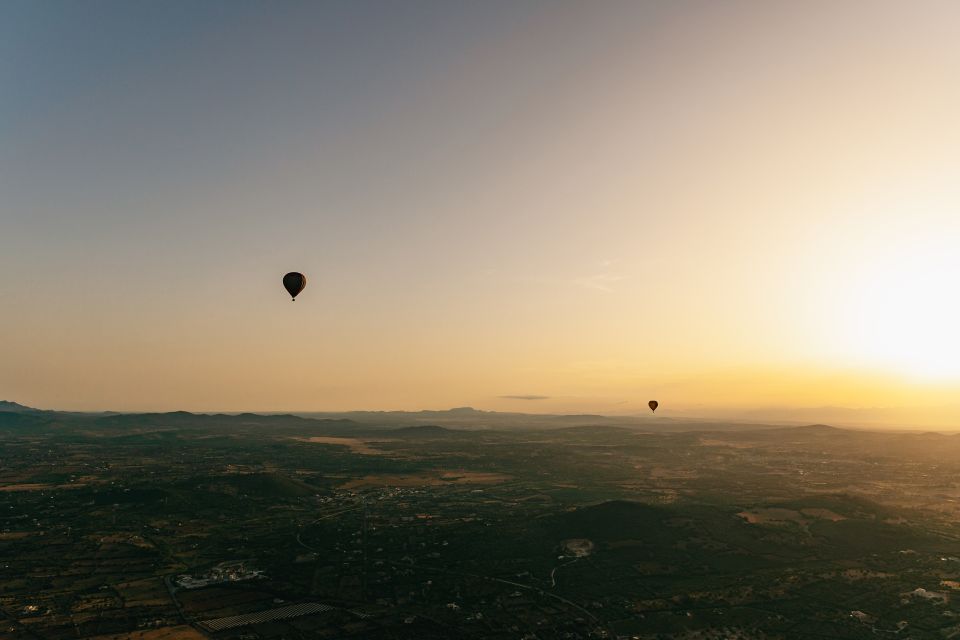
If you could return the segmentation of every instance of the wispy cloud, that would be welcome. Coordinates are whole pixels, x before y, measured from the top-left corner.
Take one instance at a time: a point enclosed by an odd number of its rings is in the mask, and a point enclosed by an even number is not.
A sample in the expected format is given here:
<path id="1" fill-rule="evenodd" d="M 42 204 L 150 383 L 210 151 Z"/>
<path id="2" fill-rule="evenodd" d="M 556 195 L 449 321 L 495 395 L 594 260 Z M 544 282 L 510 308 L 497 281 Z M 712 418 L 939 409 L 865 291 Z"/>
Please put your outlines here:
<path id="1" fill-rule="evenodd" d="M 550 396 L 536 395 L 503 395 L 498 397 L 503 399 L 522 400 L 543 400 L 550 399 Z"/>
<path id="2" fill-rule="evenodd" d="M 513 274 L 506 272 L 501 272 L 496 269 L 486 269 L 481 272 L 483 277 L 487 278 L 497 276 L 509 281 L 531 285 L 553 287 L 566 287 L 573 286 L 605 293 L 615 293 L 615 284 L 630 279 L 618 270 L 616 261 L 605 259 L 598 261 L 588 268 L 587 275 L 575 276 L 572 272 L 561 276 L 524 273 Z"/>
<path id="3" fill-rule="evenodd" d="M 594 275 L 575 278 L 572 282 L 578 286 L 607 293 L 613 293 L 615 290 L 613 285 L 625 279 L 624 276 L 610 273 L 602 273 Z"/>

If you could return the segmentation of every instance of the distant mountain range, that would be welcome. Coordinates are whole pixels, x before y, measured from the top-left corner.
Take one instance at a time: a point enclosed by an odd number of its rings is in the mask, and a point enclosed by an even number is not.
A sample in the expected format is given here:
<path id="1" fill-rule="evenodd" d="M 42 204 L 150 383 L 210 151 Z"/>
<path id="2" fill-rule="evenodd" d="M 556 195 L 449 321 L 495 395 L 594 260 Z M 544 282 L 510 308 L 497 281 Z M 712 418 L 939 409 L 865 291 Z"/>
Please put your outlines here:
<path id="1" fill-rule="evenodd" d="M 183 411 L 161 413 L 75 412 L 37 409 L 11 401 L 0 401 L 0 425 L 13 423 L 12 415 L 29 416 L 48 423 L 81 422 L 103 428 L 187 427 L 228 426 L 240 428 L 309 428 L 323 426 L 326 432 L 354 433 L 360 431 L 432 426 L 469 430 L 537 429 L 617 427 L 652 432 L 677 431 L 736 431 L 811 425 L 828 423 L 845 427 L 866 428 L 890 427 L 907 429 L 932 428 L 948 431 L 960 431 L 960 421 L 951 420 L 951 416 L 960 415 L 960 408 L 942 407 L 942 418 L 934 422 L 910 420 L 913 414 L 907 409 L 820 407 L 804 409 L 775 408 L 746 411 L 725 411 L 713 418 L 651 415 L 541 414 L 488 411 L 467 407 L 459 407 L 446 410 L 265 413 L 194 413 Z"/>
<path id="2" fill-rule="evenodd" d="M 448 410 L 402 411 L 360 411 L 287 414 L 225 413 L 195 413 L 180 411 L 162 413 L 70 412 L 37 409 L 9 401 L 0 401 L 0 428 L 8 428 L 43 425 L 65 429 L 76 427 L 95 430 L 220 429 L 248 430 L 253 429 L 268 429 L 274 432 L 344 434 L 350 435 L 364 432 L 414 428 L 425 433 L 432 431 L 439 435 L 444 429 L 473 430 L 592 428 L 614 427 L 644 431 L 720 431 L 773 428 L 777 425 L 744 424 L 648 416 L 559 415 L 485 411 L 467 407 L 459 407 Z"/>
<path id="3" fill-rule="evenodd" d="M 15 402 L 0 400 L 0 411 L 4 412 L 27 413 L 36 413 L 41 412 L 41 410 L 25 406 Z"/>

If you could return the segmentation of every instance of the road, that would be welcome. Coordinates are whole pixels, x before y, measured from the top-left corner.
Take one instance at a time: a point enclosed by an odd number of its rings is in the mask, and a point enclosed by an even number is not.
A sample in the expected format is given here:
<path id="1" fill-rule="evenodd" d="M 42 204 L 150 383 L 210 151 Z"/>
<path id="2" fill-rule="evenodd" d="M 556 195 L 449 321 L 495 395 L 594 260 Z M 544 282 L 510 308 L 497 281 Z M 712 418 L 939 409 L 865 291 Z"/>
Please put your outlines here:
<path id="1" fill-rule="evenodd" d="M 172 601 L 175 606 L 182 621 L 193 628 L 206 637 L 211 637 L 210 633 L 200 626 L 196 622 L 192 617 L 187 615 L 175 594 L 176 588 L 172 583 L 173 575 L 165 575 L 163 579 L 165 586 Z"/>
<path id="2" fill-rule="evenodd" d="M 360 506 L 353 506 L 325 514 L 319 518 L 315 519 L 305 526 L 311 526 L 323 521 L 332 519 L 349 512 L 355 511 L 363 507 Z M 308 545 L 302 541 L 301 536 L 304 527 L 300 527 L 295 537 L 299 545 L 313 552 L 319 552 L 319 550 Z"/>
<path id="3" fill-rule="evenodd" d="M 555 575 L 557 570 L 561 568 L 572 564 L 576 562 L 582 558 L 578 557 L 569 562 L 563 563 L 553 568 L 550 574 L 551 588 L 556 587 L 556 582 Z"/>

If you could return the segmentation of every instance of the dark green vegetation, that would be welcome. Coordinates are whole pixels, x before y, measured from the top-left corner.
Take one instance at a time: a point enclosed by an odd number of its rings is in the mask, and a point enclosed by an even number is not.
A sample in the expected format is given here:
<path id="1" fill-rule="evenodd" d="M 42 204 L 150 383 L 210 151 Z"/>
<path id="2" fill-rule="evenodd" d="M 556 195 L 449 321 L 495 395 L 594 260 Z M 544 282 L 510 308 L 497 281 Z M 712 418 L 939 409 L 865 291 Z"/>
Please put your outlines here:
<path id="1" fill-rule="evenodd" d="M 313 419 L 291 416 L 160 414 L 131 415 L 40 412 L 5 404 L 0 423 L 0 638 L 414 638 L 960 638 L 960 527 L 957 523 L 960 469 L 960 436 L 850 431 L 822 426 L 779 428 L 582 417 L 515 417 L 459 410 L 448 414 L 359 414 Z"/>

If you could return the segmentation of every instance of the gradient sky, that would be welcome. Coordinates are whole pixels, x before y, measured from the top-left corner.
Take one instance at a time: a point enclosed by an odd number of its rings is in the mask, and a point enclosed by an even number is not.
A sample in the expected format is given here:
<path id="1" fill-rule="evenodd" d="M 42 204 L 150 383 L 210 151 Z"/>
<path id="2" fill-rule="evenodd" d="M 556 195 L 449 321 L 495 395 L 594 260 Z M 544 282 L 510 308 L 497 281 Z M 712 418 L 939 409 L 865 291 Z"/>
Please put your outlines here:
<path id="1" fill-rule="evenodd" d="M 651 396 L 677 415 L 780 407 L 910 407 L 960 425 L 960 295 L 960 4 L 952 1 L 884 2 L 485 1 L 199 2 L 4 0 L 0 16 L 0 397 L 42 407 L 73 409 L 310 410 L 439 408 L 462 405 L 501 410 L 639 412 Z M 308 274 L 307 290 L 292 304 L 279 283 L 289 269 Z"/>

